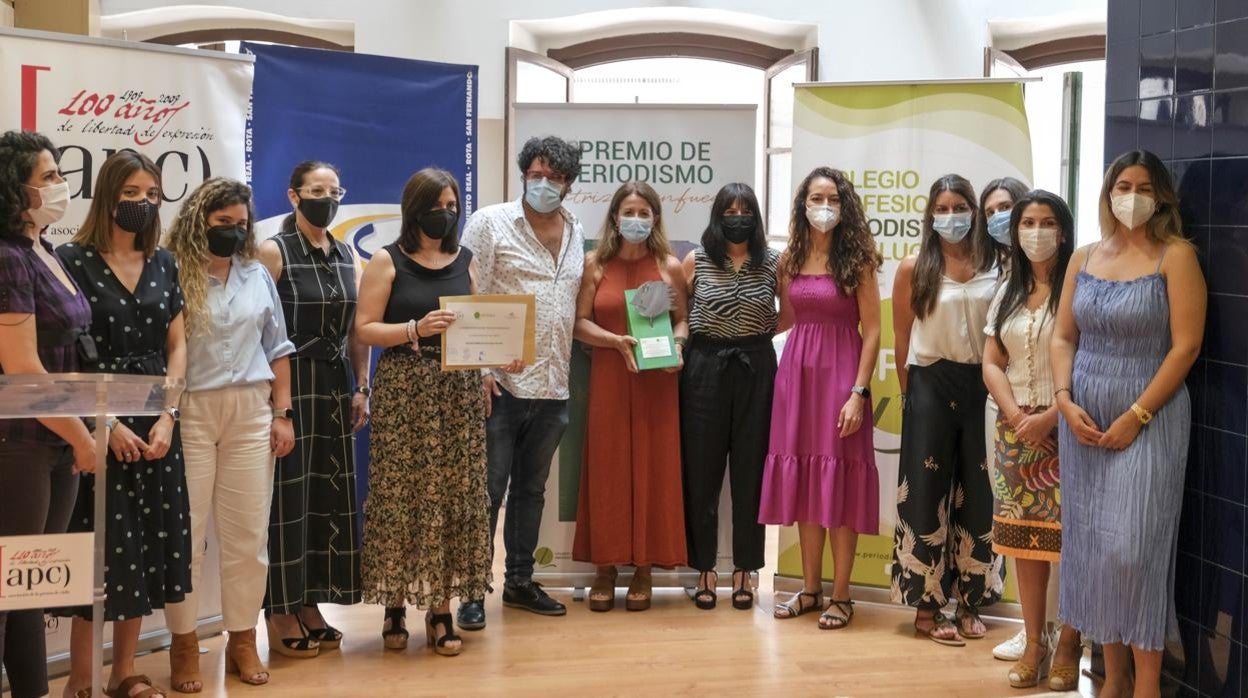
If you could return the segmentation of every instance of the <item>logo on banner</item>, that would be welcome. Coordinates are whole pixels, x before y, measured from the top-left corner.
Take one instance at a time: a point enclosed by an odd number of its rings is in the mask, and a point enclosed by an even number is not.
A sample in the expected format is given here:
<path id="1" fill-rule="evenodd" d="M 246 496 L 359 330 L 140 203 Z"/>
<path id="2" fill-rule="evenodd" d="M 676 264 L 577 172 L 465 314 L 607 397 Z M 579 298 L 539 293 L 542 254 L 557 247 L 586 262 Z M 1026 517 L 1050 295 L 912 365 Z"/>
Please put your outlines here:
<path id="1" fill-rule="evenodd" d="M 190 185 L 213 176 L 208 155 L 202 147 L 190 143 L 216 141 L 216 133 L 209 124 L 182 128 L 175 123 L 179 115 L 193 105 L 189 98 L 173 91 L 153 93 L 138 88 L 122 91 L 96 90 L 89 86 L 70 86 L 62 94 L 40 101 L 40 75 L 54 72 L 51 66 L 21 65 L 21 124 L 23 129 L 43 132 L 56 142 L 61 155 L 61 171 L 67 178 L 78 183 L 78 189 L 70 196 L 87 200 L 93 198 L 94 175 L 102 161 L 122 149 L 141 150 L 160 167 L 163 175 L 162 192 L 165 201 L 179 201 L 189 193 Z M 84 137 L 88 140 L 102 137 L 126 144 L 95 149 L 77 143 Z M 180 186 L 169 186 L 171 172 L 185 173 L 185 182 Z M 159 151 L 165 146 L 173 146 L 171 150 Z M 55 107 L 55 112 L 42 111 Z"/>
<path id="2" fill-rule="evenodd" d="M 92 583 L 93 534 L 89 533 L 51 535 L 0 537 L 0 611 L 90 604 Z"/>

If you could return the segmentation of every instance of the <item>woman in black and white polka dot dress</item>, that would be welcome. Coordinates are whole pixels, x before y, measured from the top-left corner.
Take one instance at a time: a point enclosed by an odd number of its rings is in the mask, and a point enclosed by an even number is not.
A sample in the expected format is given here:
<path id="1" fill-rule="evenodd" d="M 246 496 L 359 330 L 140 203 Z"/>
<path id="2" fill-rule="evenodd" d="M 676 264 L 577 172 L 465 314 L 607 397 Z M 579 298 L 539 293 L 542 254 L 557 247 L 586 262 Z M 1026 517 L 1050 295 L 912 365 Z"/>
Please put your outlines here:
<path id="1" fill-rule="evenodd" d="M 185 373 L 186 353 L 178 270 L 172 254 L 155 246 L 161 231 L 158 210 L 161 199 L 159 169 L 147 157 L 123 150 L 108 159 L 101 169 L 91 208 L 74 241 L 59 248 L 56 252 L 88 299 L 93 313 L 90 331 L 100 356 L 98 364 L 83 366 L 88 371 L 182 378 Z M 106 587 L 105 620 L 114 621 L 114 651 L 109 690 L 124 686 L 119 695 L 150 685 L 149 678 L 136 675 L 132 661 L 143 617 L 167 604 L 182 601 L 190 589 L 190 515 L 176 408 L 172 407 L 158 417 L 124 417 L 110 419 L 109 456 L 107 472 Z M 73 615 L 70 693 L 91 685 L 91 607 L 57 609 L 61 615 Z M 69 531 L 93 530 L 94 476 L 83 475 Z"/>

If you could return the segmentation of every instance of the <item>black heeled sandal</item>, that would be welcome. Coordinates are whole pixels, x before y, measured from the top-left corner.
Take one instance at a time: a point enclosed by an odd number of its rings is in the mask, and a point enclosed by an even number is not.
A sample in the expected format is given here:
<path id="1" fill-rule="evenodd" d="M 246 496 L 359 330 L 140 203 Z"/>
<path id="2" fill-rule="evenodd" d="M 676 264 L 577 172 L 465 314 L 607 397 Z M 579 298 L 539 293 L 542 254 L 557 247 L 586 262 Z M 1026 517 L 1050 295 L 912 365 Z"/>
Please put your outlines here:
<path id="1" fill-rule="evenodd" d="M 753 591 L 749 589 L 750 578 L 752 573 L 746 570 L 736 570 L 734 573 L 734 589 L 732 595 L 732 604 L 735 609 L 740 610 L 752 610 L 754 603 L 754 595 Z M 735 586 L 735 578 L 739 573 L 741 576 L 741 586 Z"/>
<path id="2" fill-rule="evenodd" d="M 393 650 L 402 650 L 407 648 L 409 633 L 405 626 L 406 612 L 405 606 L 395 608 L 386 608 L 384 619 L 390 623 L 389 629 L 383 629 L 382 635 L 385 648 Z"/>
<path id="3" fill-rule="evenodd" d="M 309 658 L 316 657 L 319 653 L 320 645 L 311 635 L 297 614 L 293 614 L 301 633 L 299 637 L 284 637 L 279 634 L 271 618 L 271 614 L 266 614 L 266 627 L 271 651 L 290 658 Z"/>
<path id="4" fill-rule="evenodd" d="M 453 632 L 452 617 L 450 613 L 434 614 L 430 610 L 426 615 L 426 631 L 427 643 L 438 654 L 444 656 L 457 656 L 462 648 L 462 639 Z M 445 633 L 439 636 L 435 632 L 435 627 L 439 625 L 446 629 Z M 456 643 L 453 647 L 450 643 Z"/>
<path id="5" fill-rule="evenodd" d="M 713 610 L 717 604 L 717 594 L 715 589 L 718 579 L 717 571 L 711 570 L 700 573 L 698 584 L 698 588 L 693 595 L 693 599 L 697 608 L 704 610 Z M 715 575 L 715 583 L 710 583 L 710 575 Z"/>
<path id="6" fill-rule="evenodd" d="M 320 620 L 324 627 L 315 629 L 305 626 L 309 636 L 320 644 L 320 649 L 325 650 L 339 649 L 343 637 L 343 633 L 326 622 L 318 607 L 314 605 L 306 605 L 303 607 L 315 610 L 320 617 Z"/>

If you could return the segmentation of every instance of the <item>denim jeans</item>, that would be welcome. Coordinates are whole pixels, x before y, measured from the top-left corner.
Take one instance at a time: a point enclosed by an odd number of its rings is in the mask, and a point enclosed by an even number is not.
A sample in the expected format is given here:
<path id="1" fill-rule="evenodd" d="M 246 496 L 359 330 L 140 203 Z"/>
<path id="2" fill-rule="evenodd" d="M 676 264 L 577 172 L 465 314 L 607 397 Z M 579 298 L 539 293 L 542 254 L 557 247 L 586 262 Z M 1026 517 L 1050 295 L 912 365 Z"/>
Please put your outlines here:
<path id="1" fill-rule="evenodd" d="M 492 413 L 487 422 L 488 486 L 491 502 L 491 542 L 496 531 L 500 507 L 506 497 L 507 511 L 503 535 L 505 550 L 505 580 L 508 585 L 531 581 L 534 568 L 534 553 L 537 546 L 545 499 L 545 489 L 553 458 L 568 424 L 567 400 L 526 399 L 518 398 L 500 388 L 502 395 L 494 398 Z"/>

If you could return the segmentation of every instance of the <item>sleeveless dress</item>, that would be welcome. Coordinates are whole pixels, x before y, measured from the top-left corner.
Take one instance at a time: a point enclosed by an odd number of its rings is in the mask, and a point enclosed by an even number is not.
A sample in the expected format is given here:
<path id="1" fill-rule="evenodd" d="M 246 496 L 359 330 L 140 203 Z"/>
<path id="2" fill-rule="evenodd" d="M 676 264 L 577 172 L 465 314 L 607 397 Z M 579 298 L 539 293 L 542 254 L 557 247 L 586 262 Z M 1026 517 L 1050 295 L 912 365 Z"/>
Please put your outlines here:
<path id="1" fill-rule="evenodd" d="M 370 447 L 370 485 L 365 506 L 364 537 L 361 568 L 365 602 L 395 607 L 411 604 L 423 609 L 442 605 L 452 598 L 483 599 L 491 579 L 490 512 L 487 489 L 485 411 L 481 373 L 475 370 L 443 372 L 440 367 L 440 335 L 420 339 L 421 353 L 414 353 L 407 344 L 388 348 L 382 354 L 374 377 Z M 471 251 L 461 246 L 457 259 L 441 269 L 424 268 L 405 255 L 396 243 L 386 247 L 395 265 L 395 276 L 383 320 L 387 323 L 405 323 L 437 308 L 440 296 L 469 295 Z"/>
<path id="2" fill-rule="evenodd" d="M 687 562 L 682 493 L 677 374 L 658 370 L 630 373 L 623 358 L 616 349 L 594 347 L 592 353 L 585 448 L 573 551 L 573 559 L 600 565 L 652 565 L 670 568 Z M 608 332 L 627 334 L 627 311 L 623 293 L 649 281 L 662 281 L 656 261 L 650 255 L 637 260 L 614 259 L 606 264 L 594 299 L 593 320 Z"/>
<path id="3" fill-rule="evenodd" d="M 864 405 L 863 424 L 857 431 L 842 440 L 835 424 L 855 382 L 862 348 L 857 297 L 843 295 L 830 275 L 797 275 L 789 285 L 789 295 L 796 321 L 785 343 L 776 378 L 771 420 L 770 447 L 765 466 L 759 520 L 766 524 L 814 523 L 827 528 L 848 527 L 859 533 L 876 534 L 879 529 L 879 486 L 873 446 L 873 421 L 870 400 Z"/>
<path id="4" fill-rule="evenodd" d="M 1059 617 L 1097 643 L 1125 643 L 1149 650 L 1162 650 L 1174 615 L 1173 593 L 1178 530 L 1190 432 L 1191 408 L 1186 386 L 1181 386 L 1125 451 L 1114 451 L 1080 444 L 1063 417 L 1061 421 L 1059 450 L 1062 455 L 1062 568 Z M 1171 347 L 1167 285 L 1159 266 L 1154 273 L 1128 281 L 1103 280 L 1083 270 L 1078 273 L 1072 310 L 1080 333 L 1073 366 L 1072 398 L 1103 430 L 1129 409 L 1153 378 Z"/>
<path id="5" fill-rule="evenodd" d="M 136 619 L 184 599 L 191 590 L 191 547 L 189 503 L 179 426 L 175 424 L 168 453 L 160 460 L 124 463 L 108 450 L 105 541 L 106 587 L 105 620 Z M 184 309 L 176 262 L 169 251 L 160 248 L 145 263 L 133 293 L 123 285 L 94 247 L 68 243 L 57 248 L 57 255 L 90 302 L 92 317 L 90 330 L 99 354 L 99 363 L 83 366 L 83 371 L 150 376 L 166 376 L 166 343 L 170 324 Z M 83 474 L 68 532 L 93 531 L 95 475 Z M 119 421 L 145 442 L 158 417 L 118 417 Z M 91 620 L 92 606 L 53 610 L 54 615 L 75 615 Z"/>
<path id="6" fill-rule="evenodd" d="M 351 417 L 354 378 L 348 353 L 348 338 L 355 313 L 357 294 L 354 258 L 344 243 L 331 237 L 332 245 L 328 254 L 310 243 L 293 225 L 273 238 L 282 256 L 283 272 L 275 283 L 282 304 L 288 334 L 297 349 L 290 362 L 292 404 L 295 411 L 295 449 L 276 462 L 269 532 L 270 571 L 264 608 L 279 613 L 295 613 L 305 604 L 329 603 L 353 604 L 361 601 L 354 440 Z"/>

